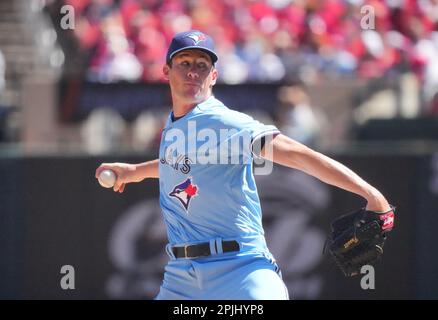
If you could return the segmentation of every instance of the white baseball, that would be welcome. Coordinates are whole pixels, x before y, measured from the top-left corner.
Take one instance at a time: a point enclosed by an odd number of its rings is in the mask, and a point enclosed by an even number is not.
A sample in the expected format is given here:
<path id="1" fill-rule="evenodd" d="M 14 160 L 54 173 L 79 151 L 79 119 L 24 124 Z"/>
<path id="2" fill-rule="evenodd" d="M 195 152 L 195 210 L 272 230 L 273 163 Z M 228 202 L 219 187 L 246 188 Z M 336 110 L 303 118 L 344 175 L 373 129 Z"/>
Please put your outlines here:
<path id="1" fill-rule="evenodd" d="M 116 175 L 114 171 L 109 169 L 104 169 L 100 174 L 98 180 L 101 186 L 107 188 L 112 188 L 114 185 L 116 181 Z"/>

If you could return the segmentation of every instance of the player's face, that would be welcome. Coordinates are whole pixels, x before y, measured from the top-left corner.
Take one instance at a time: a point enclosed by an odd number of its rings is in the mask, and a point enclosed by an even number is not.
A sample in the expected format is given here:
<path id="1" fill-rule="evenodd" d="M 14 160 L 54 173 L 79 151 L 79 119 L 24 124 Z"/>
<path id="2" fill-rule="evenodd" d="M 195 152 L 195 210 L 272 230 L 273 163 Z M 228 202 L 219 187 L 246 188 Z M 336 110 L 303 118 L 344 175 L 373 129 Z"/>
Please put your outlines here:
<path id="1" fill-rule="evenodd" d="M 217 75 L 217 71 L 212 64 L 211 58 L 205 52 L 198 50 L 184 50 L 173 57 L 171 66 L 165 65 L 163 71 L 169 83 L 172 93 L 177 99 L 182 100 L 186 103 L 194 104 L 201 102 L 210 96 L 212 86 L 216 83 Z"/>

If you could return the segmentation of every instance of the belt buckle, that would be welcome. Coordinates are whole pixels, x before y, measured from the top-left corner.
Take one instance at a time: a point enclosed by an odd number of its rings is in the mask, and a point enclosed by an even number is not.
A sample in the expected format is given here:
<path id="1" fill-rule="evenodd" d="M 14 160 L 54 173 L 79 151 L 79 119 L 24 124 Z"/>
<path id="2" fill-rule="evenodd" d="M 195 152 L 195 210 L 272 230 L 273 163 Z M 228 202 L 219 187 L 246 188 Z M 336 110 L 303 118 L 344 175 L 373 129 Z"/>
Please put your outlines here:
<path id="1" fill-rule="evenodd" d="M 185 245 L 184 248 L 184 252 L 185 258 L 195 258 L 199 257 L 199 255 L 195 256 L 189 256 L 188 251 L 187 252 L 188 247 L 193 246 L 191 245 Z"/>

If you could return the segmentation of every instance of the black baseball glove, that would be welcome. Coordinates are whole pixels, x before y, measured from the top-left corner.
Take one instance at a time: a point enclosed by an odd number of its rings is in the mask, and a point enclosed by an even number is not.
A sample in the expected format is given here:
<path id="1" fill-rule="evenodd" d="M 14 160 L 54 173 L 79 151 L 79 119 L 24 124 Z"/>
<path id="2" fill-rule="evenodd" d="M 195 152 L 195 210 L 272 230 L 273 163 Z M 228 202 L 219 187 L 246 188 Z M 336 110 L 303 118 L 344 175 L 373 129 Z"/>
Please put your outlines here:
<path id="1" fill-rule="evenodd" d="M 381 213 L 369 211 L 364 208 L 342 216 L 333 221 L 331 225 L 332 230 L 327 240 L 324 250 L 327 248 L 337 264 L 345 276 L 353 276 L 358 274 L 362 266 L 371 264 L 382 256 L 384 243 L 387 237 L 387 233 L 392 230 L 394 223 L 394 217 L 395 207 L 391 206 L 391 210 L 387 212 Z"/>

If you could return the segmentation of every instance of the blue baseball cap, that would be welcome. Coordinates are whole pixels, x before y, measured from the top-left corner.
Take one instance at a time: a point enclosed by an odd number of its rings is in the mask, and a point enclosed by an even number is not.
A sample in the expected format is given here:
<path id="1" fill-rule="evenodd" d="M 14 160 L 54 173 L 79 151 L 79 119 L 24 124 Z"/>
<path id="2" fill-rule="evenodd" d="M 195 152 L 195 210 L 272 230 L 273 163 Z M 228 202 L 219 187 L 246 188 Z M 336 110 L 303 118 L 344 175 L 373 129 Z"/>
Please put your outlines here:
<path id="1" fill-rule="evenodd" d="M 174 36 L 170 45 L 167 52 L 166 58 L 166 62 L 169 64 L 172 58 L 175 54 L 184 50 L 191 49 L 196 49 L 201 50 L 207 53 L 211 57 L 213 65 L 218 59 L 217 55 L 214 50 L 214 43 L 213 39 L 209 36 L 197 30 L 192 30 L 188 31 L 179 33 Z"/>

